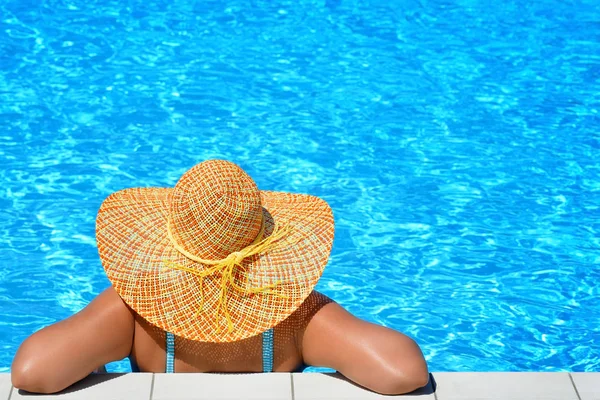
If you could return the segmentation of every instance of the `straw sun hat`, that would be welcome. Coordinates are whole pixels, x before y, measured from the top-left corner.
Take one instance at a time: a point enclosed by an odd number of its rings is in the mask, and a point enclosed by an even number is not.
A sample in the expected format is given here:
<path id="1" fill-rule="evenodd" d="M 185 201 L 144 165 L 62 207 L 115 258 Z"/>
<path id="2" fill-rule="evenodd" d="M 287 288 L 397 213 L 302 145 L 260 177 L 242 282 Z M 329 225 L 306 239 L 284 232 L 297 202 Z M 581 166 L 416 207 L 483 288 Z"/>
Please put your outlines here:
<path id="1" fill-rule="evenodd" d="M 325 201 L 314 196 L 259 190 L 253 180 L 238 166 L 228 161 L 211 160 L 200 163 L 183 174 L 174 188 L 138 188 L 122 190 L 112 194 L 102 203 L 97 218 L 96 234 L 100 258 L 109 279 L 122 299 L 143 318 L 160 328 L 187 339 L 210 342 L 232 342 L 262 333 L 282 321 L 295 311 L 311 292 L 322 274 L 330 254 L 334 233 L 332 210 Z"/>

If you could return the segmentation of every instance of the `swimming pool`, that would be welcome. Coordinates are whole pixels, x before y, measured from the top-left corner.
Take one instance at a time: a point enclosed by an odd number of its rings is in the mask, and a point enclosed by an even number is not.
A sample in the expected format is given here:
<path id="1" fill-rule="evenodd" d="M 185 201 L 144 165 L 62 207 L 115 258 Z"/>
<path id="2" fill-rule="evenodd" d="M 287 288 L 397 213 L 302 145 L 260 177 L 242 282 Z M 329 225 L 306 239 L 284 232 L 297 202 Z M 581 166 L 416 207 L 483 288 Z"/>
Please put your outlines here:
<path id="1" fill-rule="evenodd" d="M 331 260 L 318 287 L 358 316 L 406 332 L 419 342 L 433 371 L 600 371 L 600 163 L 600 41 L 600 10 L 596 2 L 541 1 L 526 6 L 517 1 L 246 1 L 156 1 L 55 1 L 32 2 L 0 1 L 0 252 L 0 371 L 7 371 L 19 343 L 32 332 L 76 312 L 108 285 L 96 253 L 94 219 L 102 200 L 113 191 L 132 186 L 172 186 L 186 169 L 207 158 L 226 158 L 243 166 L 263 189 L 310 193 L 326 198 L 334 210 L 337 229 Z M 125 370 L 125 363 L 115 363 L 112 370 Z"/>

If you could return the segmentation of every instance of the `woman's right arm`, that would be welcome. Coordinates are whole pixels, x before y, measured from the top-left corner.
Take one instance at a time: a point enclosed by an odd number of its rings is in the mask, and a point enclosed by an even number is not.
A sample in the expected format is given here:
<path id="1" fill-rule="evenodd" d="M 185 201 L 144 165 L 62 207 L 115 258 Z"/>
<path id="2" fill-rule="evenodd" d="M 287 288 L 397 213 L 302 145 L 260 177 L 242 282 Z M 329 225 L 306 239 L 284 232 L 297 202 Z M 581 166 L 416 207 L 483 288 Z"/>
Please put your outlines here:
<path id="1" fill-rule="evenodd" d="M 47 327 L 35 333 L 24 341 L 16 353 L 11 369 L 12 384 L 17 388 L 30 392 L 43 393 L 53 393 L 62 390 L 85 377 L 98 368 L 109 362 L 122 359 L 130 354 L 134 330 L 134 313 L 121 299 L 111 286 L 103 292 L 81 311 L 67 319 Z"/>

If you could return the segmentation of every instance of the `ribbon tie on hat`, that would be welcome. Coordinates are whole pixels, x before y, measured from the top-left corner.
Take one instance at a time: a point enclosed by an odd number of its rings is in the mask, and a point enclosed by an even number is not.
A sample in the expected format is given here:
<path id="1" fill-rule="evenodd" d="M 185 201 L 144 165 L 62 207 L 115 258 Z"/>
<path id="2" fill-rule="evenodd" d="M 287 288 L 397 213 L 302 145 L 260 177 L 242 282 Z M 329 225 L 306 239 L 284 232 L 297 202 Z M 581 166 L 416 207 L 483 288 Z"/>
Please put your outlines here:
<path id="1" fill-rule="evenodd" d="M 198 257 L 185 250 L 174 238 L 171 231 L 169 221 L 167 225 L 167 236 L 176 250 L 190 260 L 211 266 L 204 270 L 200 270 L 180 265 L 170 260 L 163 260 L 163 264 L 169 268 L 190 273 L 201 278 L 200 291 L 201 300 L 200 305 L 194 317 L 204 310 L 203 278 L 217 273 L 221 273 L 220 292 L 216 314 L 216 326 L 219 330 L 219 319 L 220 311 L 226 317 L 228 332 L 232 332 L 234 328 L 231 316 L 227 307 L 228 285 L 235 290 L 244 294 L 272 294 L 282 298 L 288 297 L 272 289 L 282 283 L 280 281 L 261 287 L 248 287 L 248 277 L 246 273 L 246 287 L 242 287 L 235 282 L 236 267 L 241 267 L 244 259 L 254 255 L 263 253 L 279 246 L 278 241 L 290 233 L 289 225 L 282 227 L 276 224 L 271 235 L 263 239 L 264 229 L 264 221 L 263 219 L 259 233 L 252 243 L 239 251 L 233 252 L 223 259 L 217 260 L 209 260 Z"/>

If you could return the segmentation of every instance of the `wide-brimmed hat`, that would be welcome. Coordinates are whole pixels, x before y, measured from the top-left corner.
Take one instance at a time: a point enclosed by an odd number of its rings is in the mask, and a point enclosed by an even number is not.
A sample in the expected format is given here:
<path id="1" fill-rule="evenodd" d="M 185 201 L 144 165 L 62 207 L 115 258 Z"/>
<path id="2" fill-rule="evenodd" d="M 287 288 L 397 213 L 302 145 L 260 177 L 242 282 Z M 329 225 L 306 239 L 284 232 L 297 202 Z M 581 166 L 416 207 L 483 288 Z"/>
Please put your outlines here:
<path id="1" fill-rule="evenodd" d="M 331 209 L 325 201 L 315 196 L 259 190 L 255 182 L 238 165 L 222 160 L 209 160 L 199 164 L 184 173 L 174 188 L 137 188 L 121 190 L 109 196 L 100 207 L 97 218 L 96 234 L 100 258 L 109 279 L 120 296 L 132 309 L 149 322 L 176 335 L 189 339 L 210 342 L 232 342 L 259 334 L 278 324 L 295 311 L 310 294 L 323 272 L 330 253 L 334 234 L 334 223 Z"/>

